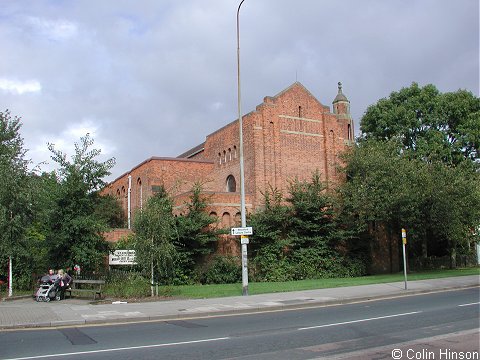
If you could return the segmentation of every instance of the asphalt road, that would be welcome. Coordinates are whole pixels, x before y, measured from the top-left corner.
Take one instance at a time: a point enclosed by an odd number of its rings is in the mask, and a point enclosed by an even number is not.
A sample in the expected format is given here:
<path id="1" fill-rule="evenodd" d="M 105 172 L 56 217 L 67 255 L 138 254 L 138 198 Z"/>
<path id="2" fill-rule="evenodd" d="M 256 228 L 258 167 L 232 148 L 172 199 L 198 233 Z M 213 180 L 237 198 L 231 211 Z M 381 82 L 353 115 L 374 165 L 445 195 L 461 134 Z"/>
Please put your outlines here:
<path id="1" fill-rule="evenodd" d="M 479 288 L 460 290 L 344 305 L 246 315 L 228 316 L 143 323 L 11 331 L 0 332 L 0 359 L 116 359 L 307 359 L 329 357 L 395 359 L 447 359 L 448 351 L 462 351 L 468 355 L 478 351 L 480 295 Z"/>

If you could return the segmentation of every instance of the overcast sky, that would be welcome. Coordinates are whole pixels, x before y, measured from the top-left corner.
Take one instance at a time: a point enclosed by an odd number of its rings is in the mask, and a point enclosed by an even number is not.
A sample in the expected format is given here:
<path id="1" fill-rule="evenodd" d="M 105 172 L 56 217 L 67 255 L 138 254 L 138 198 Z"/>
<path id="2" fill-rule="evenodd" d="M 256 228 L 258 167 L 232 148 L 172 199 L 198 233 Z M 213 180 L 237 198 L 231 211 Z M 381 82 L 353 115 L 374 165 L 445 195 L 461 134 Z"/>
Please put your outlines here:
<path id="1" fill-rule="evenodd" d="M 173 157 L 203 142 L 207 135 L 237 118 L 236 11 L 240 0 L 86 0 L 82 1 L 42 0 L 0 0 L 0 111 L 7 109 L 22 119 L 21 135 L 24 139 L 28 157 L 36 164 L 46 161 L 41 168 L 50 171 L 53 166 L 46 143 L 54 143 L 57 149 L 73 154 L 73 144 L 88 132 L 95 140 L 95 147 L 101 149 L 104 159 L 115 156 L 116 164 L 108 181 L 112 180 L 151 156 Z M 443 92 L 466 89 L 479 96 L 479 0 L 244 0 L 240 14 L 242 106 L 244 114 L 252 111 L 267 95 L 273 96 L 297 80 L 304 84 L 321 103 L 330 106 L 337 92 L 337 82 L 342 81 L 344 92 L 349 99 L 358 135 L 360 118 L 368 106 L 415 81 L 422 85 L 433 83 Z"/>

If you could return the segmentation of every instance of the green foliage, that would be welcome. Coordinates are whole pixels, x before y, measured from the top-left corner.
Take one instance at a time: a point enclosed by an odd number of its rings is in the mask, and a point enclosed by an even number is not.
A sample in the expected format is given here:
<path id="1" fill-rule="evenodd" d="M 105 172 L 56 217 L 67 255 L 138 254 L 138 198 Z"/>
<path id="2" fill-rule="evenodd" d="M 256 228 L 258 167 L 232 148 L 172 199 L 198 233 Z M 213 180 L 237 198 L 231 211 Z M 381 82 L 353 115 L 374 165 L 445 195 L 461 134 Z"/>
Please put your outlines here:
<path id="1" fill-rule="evenodd" d="M 410 87 L 404 88 L 397 92 L 392 92 L 389 97 L 380 100 L 368 108 L 360 122 L 363 138 L 383 141 L 391 139 L 396 139 L 400 141 L 404 149 L 409 155 L 420 159 L 432 161 L 441 161 L 450 165 L 457 165 L 466 160 L 470 166 L 475 164 L 479 157 L 480 137 L 480 99 L 476 97 L 470 92 L 464 90 L 448 93 L 440 93 L 434 85 L 428 85 L 421 87 L 414 82 Z"/>
<path id="2" fill-rule="evenodd" d="M 137 261 L 146 271 L 153 270 L 154 280 L 163 284 L 171 284 L 176 275 L 181 272 L 181 257 L 177 249 L 178 239 L 176 222 L 172 212 L 173 207 L 172 200 L 162 185 L 156 194 L 149 198 L 144 208 L 135 215 L 133 229 L 135 232 L 135 246 Z"/>
<path id="3" fill-rule="evenodd" d="M 105 195 L 103 196 L 98 196 L 96 199 L 96 203 L 94 207 L 94 212 L 97 218 L 106 223 L 109 228 L 120 228 L 125 227 L 125 217 L 120 203 L 114 196 L 110 195 Z"/>
<path id="4" fill-rule="evenodd" d="M 140 273 L 136 272 L 116 271 L 111 271 L 106 281 L 105 295 L 120 298 L 145 297 L 150 294 L 150 283 L 148 279 Z"/>
<path id="5" fill-rule="evenodd" d="M 98 201 L 98 191 L 104 184 L 102 178 L 110 174 L 109 171 L 114 164 L 114 159 L 110 159 L 104 162 L 98 162 L 95 158 L 100 155 L 100 150 L 90 148 L 94 143 L 88 134 L 81 138 L 80 144 L 75 143 L 75 154 L 72 158 L 72 162 L 67 161 L 65 154 L 55 149 L 53 144 L 49 144 L 49 149 L 53 153 L 52 158 L 59 166 L 57 173 L 59 181 L 58 191 L 55 195 L 55 202 L 49 218 L 47 240 L 51 264 L 57 268 L 71 267 L 75 264 L 80 264 L 85 271 L 91 271 L 96 270 L 103 266 L 105 255 L 108 251 L 108 245 L 102 237 L 102 232 L 108 228 L 105 220 L 98 216 L 95 211 Z"/>
<path id="6" fill-rule="evenodd" d="M 312 175 L 311 181 L 303 181 L 295 180 L 290 183 L 289 189 L 289 196 L 284 200 L 279 191 L 271 189 L 265 193 L 265 209 L 250 216 L 249 222 L 255 229 L 251 244 L 253 244 L 252 277 L 258 281 L 283 281 L 338 276 L 351 276 L 364 274 L 366 268 L 358 255 L 356 260 L 345 255 L 352 249 L 350 240 L 354 238 L 354 230 L 338 217 L 336 211 L 337 206 L 336 201 L 332 194 L 327 192 L 318 172 Z"/>
<path id="7" fill-rule="evenodd" d="M 270 188 L 263 193 L 264 199 L 264 209 L 253 214 L 249 214 L 248 221 L 249 225 L 255 229 L 254 236 L 250 236 L 249 252 L 256 258 L 261 249 L 270 245 L 276 245 L 280 244 L 281 248 L 290 245 L 288 236 L 291 225 L 291 208 L 283 203 L 283 195 L 278 189 Z"/>
<path id="8" fill-rule="evenodd" d="M 346 158 L 346 169 L 348 181 L 339 189 L 343 200 L 343 211 L 349 214 L 351 219 L 355 221 L 360 229 L 366 230 L 370 222 L 386 223 L 394 231 L 399 233 L 401 227 L 407 228 L 411 255 L 425 257 L 429 255 L 442 256 L 467 247 L 473 229 L 477 226 L 480 216 L 480 195 L 479 191 L 480 173 L 472 171 L 468 163 L 462 163 L 455 167 L 448 166 L 442 162 L 428 162 L 408 156 L 401 150 L 401 146 L 394 140 L 382 142 L 374 140 L 361 141 Z"/>
<path id="9" fill-rule="evenodd" d="M 202 193 L 202 184 L 196 183 L 193 187 L 191 194 L 189 203 L 185 204 L 187 209 L 185 215 L 176 217 L 177 225 L 179 247 L 179 251 L 183 252 L 187 260 L 190 265 L 189 270 L 193 270 L 193 265 L 199 262 L 207 255 L 211 254 L 215 249 L 218 232 L 213 225 L 217 222 L 216 217 L 210 216 L 206 211 L 208 204 L 208 199 Z"/>
<path id="10" fill-rule="evenodd" d="M 33 244 L 27 237 L 27 231 L 34 218 L 32 205 L 35 198 L 31 180 L 31 175 L 28 170 L 28 165 L 30 161 L 25 159 L 26 151 L 23 147 L 23 140 L 20 134 L 21 123 L 20 118 L 11 116 L 10 112 L 0 112 L 0 231 L 0 271 L 7 268 L 8 258 L 12 258 L 14 278 L 13 285 L 17 288 L 29 288 L 31 283 L 31 274 L 30 269 L 32 259 L 36 258 L 35 254 L 30 253 Z"/>
<path id="11" fill-rule="evenodd" d="M 203 284 L 221 284 L 236 283 L 241 281 L 241 265 L 238 258 L 230 256 L 220 256 L 218 255 L 213 258 L 207 265 L 203 270 L 199 276 L 200 282 Z"/>

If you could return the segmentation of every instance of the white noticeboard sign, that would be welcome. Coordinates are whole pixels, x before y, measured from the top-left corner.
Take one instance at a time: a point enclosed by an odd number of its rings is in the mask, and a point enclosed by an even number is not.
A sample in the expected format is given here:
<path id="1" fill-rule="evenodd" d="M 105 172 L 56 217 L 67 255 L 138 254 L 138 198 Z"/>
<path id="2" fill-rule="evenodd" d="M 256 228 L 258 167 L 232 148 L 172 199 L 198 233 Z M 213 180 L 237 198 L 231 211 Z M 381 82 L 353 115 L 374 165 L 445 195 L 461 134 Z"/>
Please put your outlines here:
<path id="1" fill-rule="evenodd" d="M 109 265 L 134 265 L 136 264 L 135 257 L 135 250 L 115 250 L 113 254 L 109 254 Z"/>
<path id="2" fill-rule="evenodd" d="M 237 228 L 231 228 L 231 235 L 235 236 L 248 235 L 252 235 L 253 233 L 253 228 L 251 227 L 239 227 Z"/>

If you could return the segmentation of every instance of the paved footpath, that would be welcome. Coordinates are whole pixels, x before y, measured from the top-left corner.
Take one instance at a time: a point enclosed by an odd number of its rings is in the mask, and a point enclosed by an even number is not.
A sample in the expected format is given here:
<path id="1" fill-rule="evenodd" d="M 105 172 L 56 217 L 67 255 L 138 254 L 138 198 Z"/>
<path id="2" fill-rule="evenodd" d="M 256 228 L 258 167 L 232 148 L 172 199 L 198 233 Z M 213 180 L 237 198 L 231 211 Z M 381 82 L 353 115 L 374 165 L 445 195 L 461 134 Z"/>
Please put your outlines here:
<path id="1" fill-rule="evenodd" d="M 269 311 L 337 304 L 368 300 L 410 295 L 438 291 L 480 286 L 480 279 L 479 275 L 412 281 L 408 281 L 408 290 L 404 290 L 404 282 L 400 282 L 292 292 L 204 299 L 154 301 L 130 303 L 118 302 L 95 304 L 85 300 L 75 298 L 58 301 L 37 303 L 31 298 L 5 301 L 0 301 L 0 330 L 5 329 L 68 326 L 76 326 L 103 323 L 112 323 L 202 317 L 221 315 Z"/>

